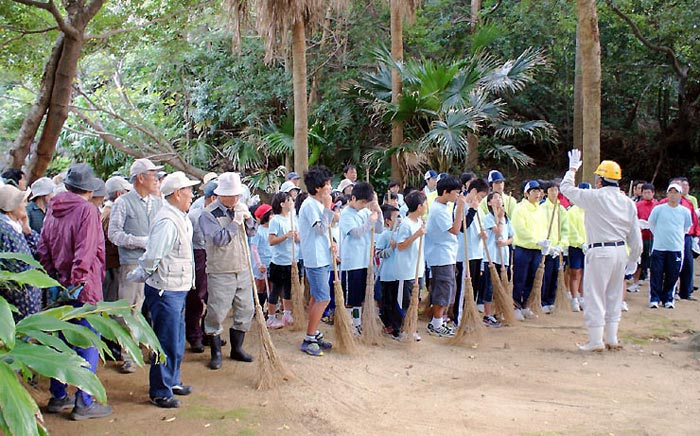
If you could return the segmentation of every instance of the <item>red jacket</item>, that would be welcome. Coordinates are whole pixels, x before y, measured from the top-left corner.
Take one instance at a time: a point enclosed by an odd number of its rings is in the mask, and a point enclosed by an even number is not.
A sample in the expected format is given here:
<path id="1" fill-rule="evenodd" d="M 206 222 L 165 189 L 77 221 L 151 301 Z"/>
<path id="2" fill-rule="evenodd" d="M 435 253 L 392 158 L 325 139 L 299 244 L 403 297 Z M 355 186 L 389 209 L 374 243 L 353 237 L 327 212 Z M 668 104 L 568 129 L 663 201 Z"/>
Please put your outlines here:
<path id="1" fill-rule="evenodd" d="M 51 200 L 42 230 L 38 250 L 39 260 L 48 273 L 66 287 L 83 283 L 85 286 L 78 298 L 79 302 L 94 304 L 103 300 L 102 285 L 105 268 L 105 251 L 104 236 L 97 207 L 79 195 L 69 192 L 64 192 L 58 194 Z"/>
<path id="2" fill-rule="evenodd" d="M 636 204 L 638 218 L 644 220 L 648 220 L 649 217 L 652 210 L 658 203 L 658 201 L 654 199 L 650 200 L 640 200 Z M 649 229 L 642 229 L 642 240 L 653 240 L 653 235 Z"/>
<path id="3" fill-rule="evenodd" d="M 695 236 L 700 236 L 700 226 L 698 221 L 698 217 L 695 211 L 691 202 L 685 198 L 681 196 L 680 204 L 688 208 L 691 212 L 692 225 L 690 229 L 686 235 Z M 658 204 L 664 204 L 668 201 L 666 198 L 659 201 Z"/>

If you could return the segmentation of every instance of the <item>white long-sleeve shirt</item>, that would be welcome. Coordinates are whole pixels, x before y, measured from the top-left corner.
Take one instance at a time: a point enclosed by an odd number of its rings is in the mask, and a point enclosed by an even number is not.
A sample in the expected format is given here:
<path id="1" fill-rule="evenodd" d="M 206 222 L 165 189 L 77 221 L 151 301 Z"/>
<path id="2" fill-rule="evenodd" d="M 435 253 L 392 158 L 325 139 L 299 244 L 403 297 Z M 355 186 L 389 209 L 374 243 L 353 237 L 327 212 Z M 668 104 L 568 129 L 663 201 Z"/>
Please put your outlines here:
<path id="1" fill-rule="evenodd" d="M 629 260 L 637 260 L 642 252 L 642 241 L 637 216 L 637 211 L 634 203 L 615 186 L 610 186 L 592 190 L 580 189 L 575 186 L 575 171 L 568 171 L 561 183 L 560 190 L 572 203 L 584 209 L 586 218 L 584 225 L 586 233 L 586 239 L 589 244 L 596 243 L 626 241 L 629 248 Z"/>

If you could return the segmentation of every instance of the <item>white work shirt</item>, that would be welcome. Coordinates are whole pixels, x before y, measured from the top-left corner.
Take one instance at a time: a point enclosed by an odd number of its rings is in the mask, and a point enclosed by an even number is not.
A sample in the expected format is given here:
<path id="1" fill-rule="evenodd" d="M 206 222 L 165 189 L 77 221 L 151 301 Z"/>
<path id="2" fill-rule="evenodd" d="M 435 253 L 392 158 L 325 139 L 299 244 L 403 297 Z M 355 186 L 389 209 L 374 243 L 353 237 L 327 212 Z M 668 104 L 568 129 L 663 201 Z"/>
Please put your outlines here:
<path id="1" fill-rule="evenodd" d="M 560 190 L 570 201 L 585 211 L 586 217 L 584 225 L 586 233 L 586 240 L 588 244 L 609 242 L 626 241 L 629 247 L 629 260 L 638 260 L 642 250 L 641 232 L 638 225 L 637 212 L 634 202 L 621 192 L 619 188 L 615 186 L 604 187 L 597 189 L 580 189 L 575 186 L 575 172 L 568 170 L 561 183 Z"/>

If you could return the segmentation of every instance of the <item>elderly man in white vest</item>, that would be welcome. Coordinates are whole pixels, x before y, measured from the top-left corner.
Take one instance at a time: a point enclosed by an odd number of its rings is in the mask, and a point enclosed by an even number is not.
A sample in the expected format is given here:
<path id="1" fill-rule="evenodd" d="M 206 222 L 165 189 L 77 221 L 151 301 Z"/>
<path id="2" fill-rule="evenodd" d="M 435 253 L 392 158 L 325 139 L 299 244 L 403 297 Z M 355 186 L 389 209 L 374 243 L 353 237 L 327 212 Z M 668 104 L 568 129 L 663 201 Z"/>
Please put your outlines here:
<path id="1" fill-rule="evenodd" d="M 222 366 L 221 335 L 229 309 L 233 307 L 233 323 L 229 330 L 231 343 L 231 359 L 250 363 L 254 359 L 242 349 L 245 333 L 249 330 L 254 312 L 252 278 L 249 272 L 250 259 L 246 257 L 246 234 L 240 229 L 244 222 L 249 236 L 255 233 L 255 223 L 245 203 L 239 200 L 244 191 L 239 174 L 230 172 L 219 175 L 218 186 L 214 192 L 218 199 L 206 206 L 199 219 L 199 224 L 206 242 L 208 294 L 207 312 L 204 323 L 205 333 L 210 336 L 211 354 L 210 369 L 218 369 Z"/>
<path id="2" fill-rule="evenodd" d="M 148 241 L 149 229 L 157 213 L 163 204 L 162 199 L 158 196 L 159 184 L 157 172 L 164 167 L 155 165 L 149 160 L 144 158 L 135 160 L 130 169 L 130 176 L 133 189 L 116 200 L 112 207 L 108 231 L 108 237 L 111 242 L 118 247 L 120 267 L 119 272 L 119 288 L 118 293 L 119 299 L 125 299 L 139 311 L 141 311 L 144 299 L 144 283 L 136 283 L 126 280 L 127 275 L 137 267 L 138 260 L 144 252 Z M 123 373 L 133 373 L 137 367 L 129 360 L 127 353 L 122 353 L 124 357 L 124 362 L 121 368 Z"/>
<path id="3" fill-rule="evenodd" d="M 193 388 L 182 384 L 180 376 L 180 367 L 184 352 L 185 334 L 184 308 L 187 295 L 194 283 L 194 261 L 192 245 L 193 227 L 186 214 L 193 199 L 192 187 L 200 182 L 188 179 L 184 173 L 178 171 L 165 177 L 160 189 L 166 201 L 154 218 L 149 234 L 145 252 L 140 258 L 138 267 L 129 275 L 129 279 L 140 282 L 145 280 L 145 302 L 150 311 L 153 329 L 167 357 L 166 363 L 154 364 L 152 359 L 149 378 L 150 383 L 149 394 L 152 403 L 163 408 L 178 408 L 182 403 L 173 395 L 189 395 Z"/>

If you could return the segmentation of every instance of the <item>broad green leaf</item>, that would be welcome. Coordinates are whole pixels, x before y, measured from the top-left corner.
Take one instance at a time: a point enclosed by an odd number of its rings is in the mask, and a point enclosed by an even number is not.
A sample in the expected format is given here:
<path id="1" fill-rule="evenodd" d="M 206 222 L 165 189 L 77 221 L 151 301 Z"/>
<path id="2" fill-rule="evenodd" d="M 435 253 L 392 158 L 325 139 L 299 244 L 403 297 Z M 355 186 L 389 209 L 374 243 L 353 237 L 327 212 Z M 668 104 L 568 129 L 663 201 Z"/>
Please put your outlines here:
<path id="1" fill-rule="evenodd" d="M 146 321 L 142 314 L 137 312 L 131 317 L 125 317 L 124 320 L 136 341 L 141 343 L 157 354 L 157 363 L 165 363 L 165 356 L 160 343 L 157 337 L 150 326 Z"/>
<path id="2" fill-rule="evenodd" d="M 6 433 L 10 435 L 38 435 L 36 420 L 35 415 L 40 413 L 39 409 L 36 403 L 19 381 L 15 373 L 7 363 L 0 361 L 0 392 L 0 413 L 3 422 L 0 422 L 0 427 Z M 7 428 L 2 428 L 2 423 Z"/>
<path id="3" fill-rule="evenodd" d="M 140 367 L 144 364 L 141 350 L 137 341 L 135 342 L 128 330 L 113 319 L 97 314 L 95 315 L 88 315 L 84 318 L 91 324 L 93 328 L 100 332 L 103 337 L 116 342 L 128 351 L 131 356 Z"/>
<path id="4" fill-rule="evenodd" d="M 10 306 L 11 306 L 4 298 L 0 297 L 0 339 L 3 343 L 3 348 L 12 349 L 15 344 L 15 325 Z"/>
<path id="5" fill-rule="evenodd" d="M 98 401 L 102 403 L 106 402 L 106 392 L 96 375 L 90 370 L 89 363 L 72 350 L 68 353 L 60 352 L 48 347 L 24 342 L 18 342 L 10 355 L 16 359 L 20 360 L 40 375 L 56 379 L 76 387 L 96 397 Z"/>
<path id="6" fill-rule="evenodd" d="M 0 252 L 0 259 L 10 259 L 19 260 L 27 264 L 39 269 L 43 271 L 43 267 L 34 257 L 30 255 L 25 253 L 7 252 Z"/>
<path id="7" fill-rule="evenodd" d="M 90 346 L 97 345 L 100 341 L 98 336 L 90 330 L 78 325 L 65 321 L 43 316 L 41 312 L 40 313 L 31 315 L 20 321 L 17 325 L 17 333 L 25 336 L 32 337 L 32 333 L 37 330 L 50 332 L 57 331 L 62 333 L 68 342 L 72 345 L 85 348 Z"/>
<path id="8" fill-rule="evenodd" d="M 20 284 L 32 286 L 40 288 L 47 288 L 56 286 L 60 288 L 61 284 L 43 272 L 35 269 L 30 269 L 18 273 L 14 273 L 6 271 L 0 271 L 0 280 L 16 282 Z"/>
<path id="9" fill-rule="evenodd" d="M 33 339 L 39 343 L 52 347 L 58 351 L 63 352 L 70 352 L 71 349 L 69 345 L 59 337 L 55 335 L 38 330 L 33 330 L 31 334 L 32 339 Z"/>

